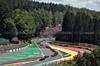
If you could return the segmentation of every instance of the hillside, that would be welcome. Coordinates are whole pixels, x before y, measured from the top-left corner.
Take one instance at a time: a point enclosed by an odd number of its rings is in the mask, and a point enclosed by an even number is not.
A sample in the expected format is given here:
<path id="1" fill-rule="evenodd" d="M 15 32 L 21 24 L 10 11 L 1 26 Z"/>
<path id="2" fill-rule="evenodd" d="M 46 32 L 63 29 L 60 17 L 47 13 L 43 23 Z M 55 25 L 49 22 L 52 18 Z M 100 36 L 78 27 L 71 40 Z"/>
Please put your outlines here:
<path id="1" fill-rule="evenodd" d="M 78 8 L 72 7 L 68 5 L 57 4 L 49 3 L 41 3 L 30 0 L 0 0 L 0 27 L 0 37 L 11 39 L 13 37 L 18 36 L 19 39 L 25 39 L 30 38 L 35 36 L 39 36 L 39 33 L 45 29 L 45 27 L 50 26 L 48 27 L 53 27 L 59 24 L 62 24 L 63 22 L 63 16 L 65 15 L 66 11 L 73 12 L 74 15 L 76 15 L 78 11 L 79 12 L 84 13 L 90 17 L 91 19 L 94 18 L 100 18 L 100 12 L 93 11 L 85 8 L 80 9 Z"/>

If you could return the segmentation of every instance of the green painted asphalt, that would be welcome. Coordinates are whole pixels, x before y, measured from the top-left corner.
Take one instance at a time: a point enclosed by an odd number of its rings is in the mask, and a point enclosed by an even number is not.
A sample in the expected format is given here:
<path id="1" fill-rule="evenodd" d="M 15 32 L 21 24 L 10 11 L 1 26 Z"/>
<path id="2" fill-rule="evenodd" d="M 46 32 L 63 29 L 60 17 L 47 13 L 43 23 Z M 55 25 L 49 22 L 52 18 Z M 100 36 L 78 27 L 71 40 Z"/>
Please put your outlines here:
<path id="1" fill-rule="evenodd" d="M 0 54 L 6 53 L 4 52 L 0 52 Z"/>
<path id="2" fill-rule="evenodd" d="M 64 54 L 58 50 L 57 50 L 63 57 Z"/>
<path id="3" fill-rule="evenodd" d="M 29 58 L 37 56 L 41 54 L 41 53 L 38 48 L 29 48 L 28 50 L 21 53 L 10 56 L 4 57 L 0 57 L 0 61 L 10 60 L 19 59 Z"/>

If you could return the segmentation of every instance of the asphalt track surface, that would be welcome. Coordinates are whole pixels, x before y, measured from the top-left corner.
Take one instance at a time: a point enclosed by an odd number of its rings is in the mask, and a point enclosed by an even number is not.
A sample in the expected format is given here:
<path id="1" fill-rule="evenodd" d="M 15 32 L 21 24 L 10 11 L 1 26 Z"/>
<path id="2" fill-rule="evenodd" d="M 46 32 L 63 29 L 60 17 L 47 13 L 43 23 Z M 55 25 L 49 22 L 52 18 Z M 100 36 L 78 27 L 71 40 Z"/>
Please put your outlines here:
<path id="1" fill-rule="evenodd" d="M 55 60 L 62 58 L 59 54 L 55 57 L 51 57 L 52 53 L 53 54 L 55 53 L 50 50 L 50 49 L 44 47 L 48 45 L 51 45 L 46 43 L 51 41 L 45 41 L 41 43 L 44 45 L 42 46 L 38 45 L 41 50 L 42 51 L 44 55 L 49 56 L 49 58 L 48 58 L 43 61 L 39 61 L 27 64 L 21 65 L 18 66 L 31 66 L 42 63 Z M 90 53 L 90 51 L 85 49 L 76 48 L 70 47 L 66 47 L 68 48 L 80 50 L 84 52 L 86 52 Z"/>
<path id="2" fill-rule="evenodd" d="M 25 51 L 28 50 L 28 47 L 26 48 L 25 49 L 12 52 L 8 52 L 3 54 L 0 54 L 0 57 L 4 57 L 14 55 Z"/>
<path id="3" fill-rule="evenodd" d="M 42 42 L 43 46 L 40 46 L 40 44 L 37 44 L 38 46 L 41 50 L 45 56 L 49 56 L 49 57 L 42 61 L 38 61 L 34 62 L 21 65 L 17 65 L 20 66 L 31 66 L 42 63 L 55 60 L 62 58 L 59 54 L 57 56 L 53 57 L 50 56 L 54 54 L 54 52 L 53 52 L 49 49 L 44 46 L 51 45 L 46 43 L 50 41 L 44 41 Z M 42 56 L 38 56 L 38 57 L 28 59 L 16 60 L 12 61 L 4 62 L 1 64 L 0 65 L 1 66 L 3 66 L 9 64 L 17 63 L 24 62 L 33 61 L 40 58 Z M 66 47 L 69 48 L 80 50 L 84 52 L 89 52 L 90 54 L 90 51 L 85 49 L 76 48 L 70 47 Z"/>
<path id="4" fill-rule="evenodd" d="M 80 48 L 68 47 L 66 48 L 69 48 L 79 50 L 85 52 L 91 53 L 91 51 L 84 49 Z M 51 40 L 47 42 L 54 42 L 56 44 L 54 41 L 55 40 Z M 57 45 L 51 44 L 48 45 L 52 45 L 56 46 Z M 62 44 L 64 43 L 60 41 L 61 45 Z M 58 43 L 58 42 L 57 41 L 57 43 Z M 70 43 L 70 42 L 69 41 L 69 43 Z M 67 44 L 67 43 L 66 42 L 66 44 Z M 61 47 L 61 46 L 60 45 L 60 47 Z"/>
<path id="5" fill-rule="evenodd" d="M 85 49 L 77 48 L 71 47 L 67 47 L 67 48 L 79 50 L 85 52 L 91 53 L 91 51 Z M 57 47 L 61 47 L 63 46 L 59 46 Z M 51 45 L 54 46 L 56 45 Z M 50 44 L 49 43 L 49 45 L 50 45 Z M 66 48 L 66 47 L 65 46 L 65 48 Z"/>
<path id="6" fill-rule="evenodd" d="M 49 49 L 44 46 L 47 46 L 46 42 L 47 43 L 45 40 L 43 43 L 42 41 L 43 46 L 41 46 L 38 44 L 39 47 L 45 56 L 49 56 L 49 57 L 42 61 L 39 61 L 31 63 L 20 65 L 18 66 L 31 66 L 42 63 L 50 61 L 55 60 L 62 58 L 59 54 L 57 56 L 53 57 L 50 56 L 54 54 L 54 52 L 53 52 Z"/>

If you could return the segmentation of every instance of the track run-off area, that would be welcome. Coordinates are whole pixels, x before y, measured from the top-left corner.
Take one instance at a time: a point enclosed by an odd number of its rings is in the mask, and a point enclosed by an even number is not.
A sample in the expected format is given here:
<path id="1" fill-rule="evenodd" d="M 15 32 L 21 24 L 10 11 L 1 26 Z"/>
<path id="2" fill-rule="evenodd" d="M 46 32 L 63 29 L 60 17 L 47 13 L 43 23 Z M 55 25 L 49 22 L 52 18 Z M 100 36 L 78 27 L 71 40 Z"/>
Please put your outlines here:
<path id="1" fill-rule="evenodd" d="M 0 61 L 4 61 L 11 60 L 20 59 L 31 58 L 41 54 L 39 50 L 37 49 L 39 48 L 29 48 L 29 49 L 21 53 L 10 56 L 4 57 L 0 57 Z"/>
<path id="2" fill-rule="evenodd" d="M 47 65 L 51 63 L 55 63 L 63 61 L 66 61 L 73 60 L 75 55 L 77 55 L 80 51 L 80 54 L 84 55 L 82 54 L 85 52 L 86 52 L 90 53 L 93 49 L 94 48 L 83 47 L 81 48 L 77 46 L 78 47 L 72 46 L 71 47 L 67 46 L 67 47 L 62 44 L 63 45 L 59 44 L 50 44 L 48 43 L 52 40 L 48 39 L 50 40 L 45 40 L 44 42 L 44 39 L 42 40 L 37 39 L 39 40 L 35 41 L 35 45 L 36 44 L 38 48 L 32 48 L 32 47 L 25 51 L 11 56 L 4 57 L 0 57 L 0 61 L 7 61 L 5 62 L 0 62 L 1 63 L 0 66 L 34 66 Z M 38 44 L 39 41 L 42 41 L 41 44 Z M 42 61 L 40 60 L 41 58 L 42 60 Z M 49 47 L 51 48 L 48 48 Z M 10 60 L 12 61 L 9 61 Z"/>

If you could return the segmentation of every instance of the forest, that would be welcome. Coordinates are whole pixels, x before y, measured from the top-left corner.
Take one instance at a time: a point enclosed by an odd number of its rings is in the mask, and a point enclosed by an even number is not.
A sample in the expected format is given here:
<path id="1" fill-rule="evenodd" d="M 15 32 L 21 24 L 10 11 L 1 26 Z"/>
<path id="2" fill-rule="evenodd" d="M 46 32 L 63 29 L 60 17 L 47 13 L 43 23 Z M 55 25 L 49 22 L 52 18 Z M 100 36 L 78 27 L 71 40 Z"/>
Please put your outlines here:
<path id="1" fill-rule="evenodd" d="M 60 22 L 60 25 L 63 21 L 61 20 L 63 20 L 63 16 L 65 13 L 63 9 L 65 9 L 63 5 L 59 5 L 50 3 L 41 3 L 30 0 L 0 0 L 0 4 L 1 2 L 0 7 L 0 37 L 10 39 L 17 36 L 20 39 L 27 40 L 25 39 L 31 38 L 37 36 L 39 36 L 40 32 L 44 30 L 46 26 L 52 27 L 58 25 Z M 57 8 L 56 10 L 54 7 L 54 6 Z M 61 11 L 60 9 L 61 7 Z"/>
<path id="2" fill-rule="evenodd" d="M 23 39 L 25 40 L 29 38 L 39 36 L 40 32 L 44 30 L 46 26 L 53 27 L 59 24 L 62 24 L 63 32 L 72 32 L 72 33 L 76 31 L 80 32 L 78 33 L 75 38 L 77 38 L 77 35 L 79 36 L 81 32 L 94 32 L 97 37 L 94 38 L 100 39 L 99 38 L 98 34 L 99 24 L 100 12 L 95 11 L 84 8 L 78 9 L 80 8 L 73 7 L 69 5 L 56 4 L 52 3 L 43 3 L 45 2 L 40 3 L 32 0 L 0 0 L 0 37 L 10 39 L 14 37 L 18 37 L 19 39 Z M 73 34 L 69 35 L 67 35 L 62 39 L 65 41 L 71 41 L 72 38 L 69 37 Z M 86 39 L 88 41 L 86 42 L 91 41 L 95 39 L 88 40 L 88 36 L 86 34 L 87 38 L 84 38 L 83 43 Z M 63 37 L 60 37 L 58 36 L 62 34 L 60 34 L 57 36 L 60 38 L 56 40 L 59 40 Z M 81 35 L 80 40 L 81 41 L 82 41 L 81 38 L 83 35 Z M 68 37 L 68 40 L 66 40 L 66 36 Z M 75 31 L 73 31 L 73 28 L 75 28 Z M 89 36 L 92 36 L 92 38 L 94 34 L 93 34 Z M 79 39 L 75 40 L 73 41 L 79 41 L 77 40 Z M 94 28 L 95 26 L 96 27 L 98 28 Z M 90 27 L 90 29 L 87 28 Z M 77 25 L 79 26 L 74 26 Z M 77 28 L 80 27 L 82 28 Z M 94 30 L 95 29 L 95 33 Z M 89 30 L 91 31 L 88 31 Z M 74 37 L 73 38 L 74 40 Z"/>
<path id="3" fill-rule="evenodd" d="M 87 43 L 96 45 L 100 45 L 100 22 L 99 11 L 97 16 L 96 13 L 92 14 L 94 13 L 81 12 L 79 11 L 75 13 L 74 11 L 67 11 L 63 18 L 62 28 L 62 32 L 59 32 L 55 35 L 56 39 L 56 40 L 68 42 L 74 42 L 83 43 Z"/>

